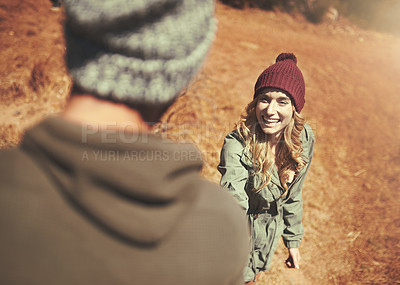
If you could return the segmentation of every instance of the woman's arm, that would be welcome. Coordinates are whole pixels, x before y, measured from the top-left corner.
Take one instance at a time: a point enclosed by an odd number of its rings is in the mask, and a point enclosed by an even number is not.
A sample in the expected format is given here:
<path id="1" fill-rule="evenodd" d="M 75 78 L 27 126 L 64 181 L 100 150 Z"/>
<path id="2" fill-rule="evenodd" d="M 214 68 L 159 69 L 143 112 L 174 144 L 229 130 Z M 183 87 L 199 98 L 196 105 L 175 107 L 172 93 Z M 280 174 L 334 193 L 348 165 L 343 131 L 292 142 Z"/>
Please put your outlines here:
<path id="1" fill-rule="evenodd" d="M 285 245 L 289 250 L 289 257 L 286 263 L 292 267 L 298 268 L 300 257 L 300 253 L 298 248 L 304 235 L 304 230 L 302 222 L 303 211 L 302 190 L 303 185 L 312 160 L 315 138 L 310 126 L 306 125 L 302 134 L 303 148 L 303 152 L 306 156 L 308 160 L 304 173 L 300 180 L 296 182 L 296 184 L 292 186 L 291 195 L 283 206 L 283 215 L 285 226 L 283 234 L 283 238 Z"/>
<path id="2" fill-rule="evenodd" d="M 302 181 L 298 181 L 302 185 L 295 185 L 301 189 L 296 189 L 296 195 L 291 196 L 286 202 L 283 206 L 283 216 L 285 227 L 283 234 L 283 238 L 286 248 L 299 248 L 301 240 L 304 235 L 304 229 L 302 224 L 303 206 L 301 186 L 302 186 L 305 176 L 303 176 Z"/>
<path id="3" fill-rule="evenodd" d="M 241 143 L 236 136 L 238 134 L 231 132 L 225 139 L 224 144 L 221 151 L 220 162 L 218 169 L 222 176 L 220 181 L 220 185 L 228 190 L 232 195 L 238 202 L 243 209 L 247 212 L 248 208 L 248 197 L 245 191 L 245 187 L 248 177 L 248 172 L 246 168 L 243 164 L 241 160 L 243 153 L 243 147 Z"/>
<path id="4" fill-rule="evenodd" d="M 302 193 L 301 188 L 304 181 L 305 174 L 299 182 L 301 184 L 297 195 L 290 197 L 288 201 L 284 204 L 283 209 L 283 215 L 285 226 L 283 237 L 284 243 L 288 250 L 289 255 L 286 261 L 286 265 L 290 268 L 294 268 L 299 269 L 300 261 L 300 253 L 299 249 L 300 243 L 304 235 L 304 230 L 302 222 L 303 206 L 302 197 Z"/>

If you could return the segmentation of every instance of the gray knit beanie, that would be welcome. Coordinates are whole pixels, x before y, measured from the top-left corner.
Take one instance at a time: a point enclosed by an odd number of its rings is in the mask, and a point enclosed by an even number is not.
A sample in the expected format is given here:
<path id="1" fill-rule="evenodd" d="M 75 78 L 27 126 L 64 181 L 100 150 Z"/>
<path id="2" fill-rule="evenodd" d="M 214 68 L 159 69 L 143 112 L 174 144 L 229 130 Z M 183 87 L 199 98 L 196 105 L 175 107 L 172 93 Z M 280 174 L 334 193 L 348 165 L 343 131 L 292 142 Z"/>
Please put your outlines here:
<path id="1" fill-rule="evenodd" d="M 67 63 L 69 71 L 78 89 L 98 97 L 105 98 L 131 105 L 155 105 L 171 102 L 199 69 L 205 57 L 214 38 L 216 27 L 216 22 L 214 16 L 214 0 L 65 0 L 66 21 L 65 26 L 67 49 Z"/>

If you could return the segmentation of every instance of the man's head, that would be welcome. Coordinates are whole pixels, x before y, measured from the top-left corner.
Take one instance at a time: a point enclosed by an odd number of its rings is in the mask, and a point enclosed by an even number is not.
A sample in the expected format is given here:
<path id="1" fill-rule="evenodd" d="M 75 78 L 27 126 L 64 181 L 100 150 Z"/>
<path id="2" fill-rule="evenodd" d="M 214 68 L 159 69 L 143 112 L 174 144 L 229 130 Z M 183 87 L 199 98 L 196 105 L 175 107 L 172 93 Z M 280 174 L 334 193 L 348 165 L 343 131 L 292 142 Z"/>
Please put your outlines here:
<path id="1" fill-rule="evenodd" d="M 69 71 L 73 78 L 75 92 L 89 94 L 99 98 L 125 104 L 139 111 L 146 121 L 156 121 L 176 98 L 179 93 L 199 69 L 208 51 L 214 36 L 216 27 L 213 0 L 105 0 L 101 1 L 89 0 L 65 0 L 66 21 L 65 30 L 67 49 L 67 64 Z"/>

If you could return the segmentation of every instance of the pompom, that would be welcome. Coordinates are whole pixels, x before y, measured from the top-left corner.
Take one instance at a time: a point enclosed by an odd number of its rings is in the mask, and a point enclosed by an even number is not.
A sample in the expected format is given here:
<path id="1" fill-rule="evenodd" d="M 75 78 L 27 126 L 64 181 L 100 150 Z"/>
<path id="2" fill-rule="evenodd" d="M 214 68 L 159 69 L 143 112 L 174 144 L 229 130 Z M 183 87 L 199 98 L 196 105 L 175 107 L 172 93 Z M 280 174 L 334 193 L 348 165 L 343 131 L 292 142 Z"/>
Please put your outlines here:
<path id="1" fill-rule="evenodd" d="M 290 59 L 290 60 L 294 61 L 295 64 L 297 64 L 297 60 L 296 56 L 292 53 L 282 53 L 276 58 L 276 62 L 277 62 Z"/>

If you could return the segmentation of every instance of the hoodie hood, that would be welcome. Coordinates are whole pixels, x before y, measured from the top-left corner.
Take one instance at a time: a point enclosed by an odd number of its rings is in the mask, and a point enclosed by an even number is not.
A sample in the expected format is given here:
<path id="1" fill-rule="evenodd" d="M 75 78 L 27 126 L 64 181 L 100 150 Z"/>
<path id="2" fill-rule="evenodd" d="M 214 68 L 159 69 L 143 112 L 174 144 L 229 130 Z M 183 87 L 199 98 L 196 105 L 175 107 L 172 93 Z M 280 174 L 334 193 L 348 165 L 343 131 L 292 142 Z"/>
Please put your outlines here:
<path id="1" fill-rule="evenodd" d="M 27 132 L 21 146 L 24 151 L 30 152 L 33 157 L 37 158 L 37 162 L 49 176 L 64 197 L 86 217 L 103 230 L 127 241 L 144 245 L 153 245 L 166 237 L 195 202 L 197 194 L 194 184 L 200 179 L 198 174 L 202 166 L 200 153 L 192 144 L 177 144 L 150 134 L 129 134 L 116 130 L 99 131 L 92 127 L 76 125 L 59 118 L 51 118 Z"/>

